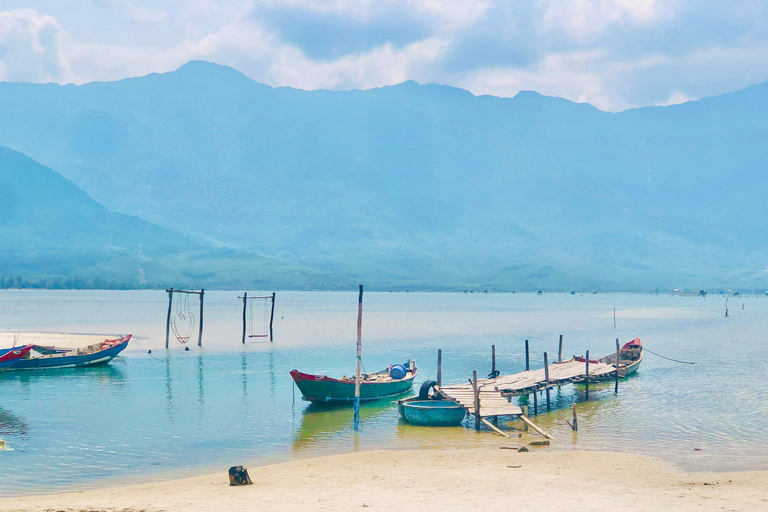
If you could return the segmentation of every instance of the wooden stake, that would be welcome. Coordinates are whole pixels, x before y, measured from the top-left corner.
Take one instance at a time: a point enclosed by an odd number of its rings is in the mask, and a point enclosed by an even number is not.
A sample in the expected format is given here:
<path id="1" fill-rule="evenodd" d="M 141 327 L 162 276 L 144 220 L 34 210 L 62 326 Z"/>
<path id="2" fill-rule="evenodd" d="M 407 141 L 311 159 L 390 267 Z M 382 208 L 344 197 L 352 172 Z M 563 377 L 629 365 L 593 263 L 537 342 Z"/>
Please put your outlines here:
<path id="1" fill-rule="evenodd" d="M 481 422 L 483 423 L 490 428 L 495 432 L 501 436 L 509 438 L 510 436 L 495 426 L 490 422 L 483 418 L 481 418 Z"/>
<path id="2" fill-rule="evenodd" d="M 615 394 L 618 394 L 619 376 L 620 353 L 619 340 L 620 339 L 616 338 L 616 362 L 615 385 Z"/>
<path id="3" fill-rule="evenodd" d="M 549 434 L 538 426 L 533 422 L 525 416 L 521 416 L 520 418 L 527 424 L 535 430 L 540 434 L 548 439 L 553 440 L 555 439 Z"/>
<path id="4" fill-rule="evenodd" d="M 534 410 L 533 412 L 534 416 L 538 414 L 538 397 L 537 392 L 538 394 L 538 389 L 534 389 L 533 395 L 534 405 Z"/>
<path id="5" fill-rule="evenodd" d="M 242 324 L 243 322 L 242 340 L 242 344 L 245 344 L 247 327 L 246 313 L 247 307 L 247 292 L 244 292 L 243 299 Z"/>
<path id="6" fill-rule="evenodd" d="M 359 288 L 358 313 L 357 330 L 357 353 L 356 376 L 355 387 L 354 410 L 354 420 L 353 422 L 354 430 L 359 430 L 360 424 L 360 407 L 361 363 L 361 347 L 362 311 L 363 285 L 360 283 Z"/>
<path id="7" fill-rule="evenodd" d="M 523 416 L 528 417 L 528 406 L 526 405 L 522 407 L 523 412 Z M 524 421 L 524 431 L 528 432 L 528 423 L 525 423 Z"/>
<path id="8" fill-rule="evenodd" d="M 551 411 L 550 394 L 549 374 L 548 365 L 548 357 L 546 351 L 544 354 L 545 384 L 545 389 L 547 405 L 547 411 Z"/>
<path id="9" fill-rule="evenodd" d="M 563 339 L 563 336 L 562 333 L 559 337 L 559 341 L 558 358 L 558 362 L 561 362 L 562 360 Z"/>
<path id="10" fill-rule="evenodd" d="M 274 291 L 272 294 L 272 299 L 271 310 L 269 328 L 270 340 L 272 343 L 273 339 L 273 325 L 275 306 L 275 301 L 276 295 Z"/>
<path id="11" fill-rule="evenodd" d="M 174 290 L 171 288 L 167 290 L 169 296 L 169 300 L 167 316 L 166 330 L 165 347 L 167 350 L 169 347 L 169 339 L 170 325 L 172 305 L 173 294 Z"/>
<path id="12" fill-rule="evenodd" d="M 526 338 L 525 343 L 525 353 L 526 367 L 526 371 L 530 371 L 529 347 L 529 342 Z"/>
<path id="13" fill-rule="evenodd" d="M 199 329 L 198 346 L 201 347 L 202 343 L 203 327 L 203 323 L 204 317 L 203 319 L 204 297 L 204 289 L 201 289 L 200 294 L 200 310 Z"/>
<path id="14" fill-rule="evenodd" d="M 477 431 L 480 427 L 480 403 L 478 382 L 477 375 L 477 371 L 473 371 L 473 379 L 472 383 L 474 392 L 474 398 L 475 420 L 475 425 Z"/>
<path id="15" fill-rule="evenodd" d="M 492 374 L 495 375 L 496 371 L 496 349 L 495 345 L 496 344 L 492 345 Z"/>
<path id="16" fill-rule="evenodd" d="M 437 385 L 440 386 L 442 385 L 442 350 L 438 348 L 437 369 Z"/>
<path id="17" fill-rule="evenodd" d="M 588 402 L 589 398 L 589 352 L 587 349 L 586 354 L 586 375 L 585 379 L 586 385 L 586 399 Z"/>
<path id="18" fill-rule="evenodd" d="M 576 403 L 572 404 L 572 409 L 573 421 L 571 426 L 573 431 L 578 431 L 578 427 L 577 412 Z"/>

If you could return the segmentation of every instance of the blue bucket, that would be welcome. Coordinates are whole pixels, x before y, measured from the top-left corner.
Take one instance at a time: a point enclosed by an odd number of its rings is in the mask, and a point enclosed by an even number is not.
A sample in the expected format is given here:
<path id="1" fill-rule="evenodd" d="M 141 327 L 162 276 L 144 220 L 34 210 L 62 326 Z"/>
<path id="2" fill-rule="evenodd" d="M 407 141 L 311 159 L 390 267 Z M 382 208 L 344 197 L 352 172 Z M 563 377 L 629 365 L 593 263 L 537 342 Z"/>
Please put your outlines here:
<path id="1" fill-rule="evenodd" d="M 398 380 L 403 379 L 406 375 L 406 371 L 405 367 L 401 364 L 396 364 L 391 366 L 389 373 L 390 377 L 394 380 Z"/>

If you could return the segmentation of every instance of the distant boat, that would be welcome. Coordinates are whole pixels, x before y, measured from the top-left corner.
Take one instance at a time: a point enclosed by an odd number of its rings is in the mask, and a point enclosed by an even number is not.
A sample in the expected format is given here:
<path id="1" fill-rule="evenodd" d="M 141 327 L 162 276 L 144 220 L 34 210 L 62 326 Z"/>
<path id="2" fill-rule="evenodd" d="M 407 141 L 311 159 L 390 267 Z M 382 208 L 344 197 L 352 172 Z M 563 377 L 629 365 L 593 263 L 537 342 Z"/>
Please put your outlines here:
<path id="1" fill-rule="evenodd" d="M 371 401 L 394 396 L 404 393 L 411 389 L 417 372 L 416 362 L 411 360 L 403 365 L 394 365 L 388 369 L 374 373 L 361 375 L 360 390 L 360 402 Z M 294 369 L 290 374 L 302 394 L 302 400 L 320 403 L 327 402 L 353 402 L 355 397 L 355 377 L 345 377 L 338 379 L 322 375 L 307 374 Z M 391 370 L 396 366 L 402 367 L 402 377 L 397 373 Z"/>
<path id="2" fill-rule="evenodd" d="M 6 371 L 18 364 L 22 361 L 24 357 L 27 357 L 34 345 L 26 345 L 26 346 L 3 349 L 0 349 L 0 372 Z"/>
<path id="3" fill-rule="evenodd" d="M 16 362 L 3 369 L 7 371 L 83 367 L 107 364 L 115 357 L 126 348 L 132 336 L 131 334 L 119 338 L 107 340 L 81 348 L 61 348 L 53 346 L 28 345 L 29 349 L 22 357 L 14 360 Z"/>

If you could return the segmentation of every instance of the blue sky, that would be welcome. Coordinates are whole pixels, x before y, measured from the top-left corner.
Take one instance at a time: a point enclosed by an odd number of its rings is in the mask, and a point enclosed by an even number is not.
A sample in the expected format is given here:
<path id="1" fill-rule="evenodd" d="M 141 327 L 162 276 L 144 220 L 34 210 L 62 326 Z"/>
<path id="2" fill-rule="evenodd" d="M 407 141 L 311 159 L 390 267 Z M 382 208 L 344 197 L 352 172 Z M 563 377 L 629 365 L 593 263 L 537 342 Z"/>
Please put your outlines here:
<path id="1" fill-rule="evenodd" d="M 69 83 L 112 80 L 175 69 L 189 60 L 201 59 L 232 66 L 254 79 L 274 86 L 337 89 L 369 88 L 412 80 L 458 86 L 477 94 L 513 96 L 521 90 L 534 90 L 615 111 L 638 106 L 671 104 L 741 89 L 768 80 L 768 1 L 764 0 L 388 0 L 380 1 L 358 0 L 0 0 L 0 80 Z"/>

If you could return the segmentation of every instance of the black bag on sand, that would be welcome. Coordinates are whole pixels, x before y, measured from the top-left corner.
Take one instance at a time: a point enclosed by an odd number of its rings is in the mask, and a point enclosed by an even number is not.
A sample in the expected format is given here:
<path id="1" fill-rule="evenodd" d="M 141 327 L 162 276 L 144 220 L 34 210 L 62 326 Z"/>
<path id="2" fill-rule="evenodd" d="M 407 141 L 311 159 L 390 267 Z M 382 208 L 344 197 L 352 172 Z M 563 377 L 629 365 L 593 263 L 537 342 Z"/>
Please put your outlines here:
<path id="1" fill-rule="evenodd" d="M 242 466 L 234 466 L 229 469 L 229 476 L 230 486 L 234 486 L 249 485 L 253 483 L 250 478 L 248 474 L 247 469 Z"/>

